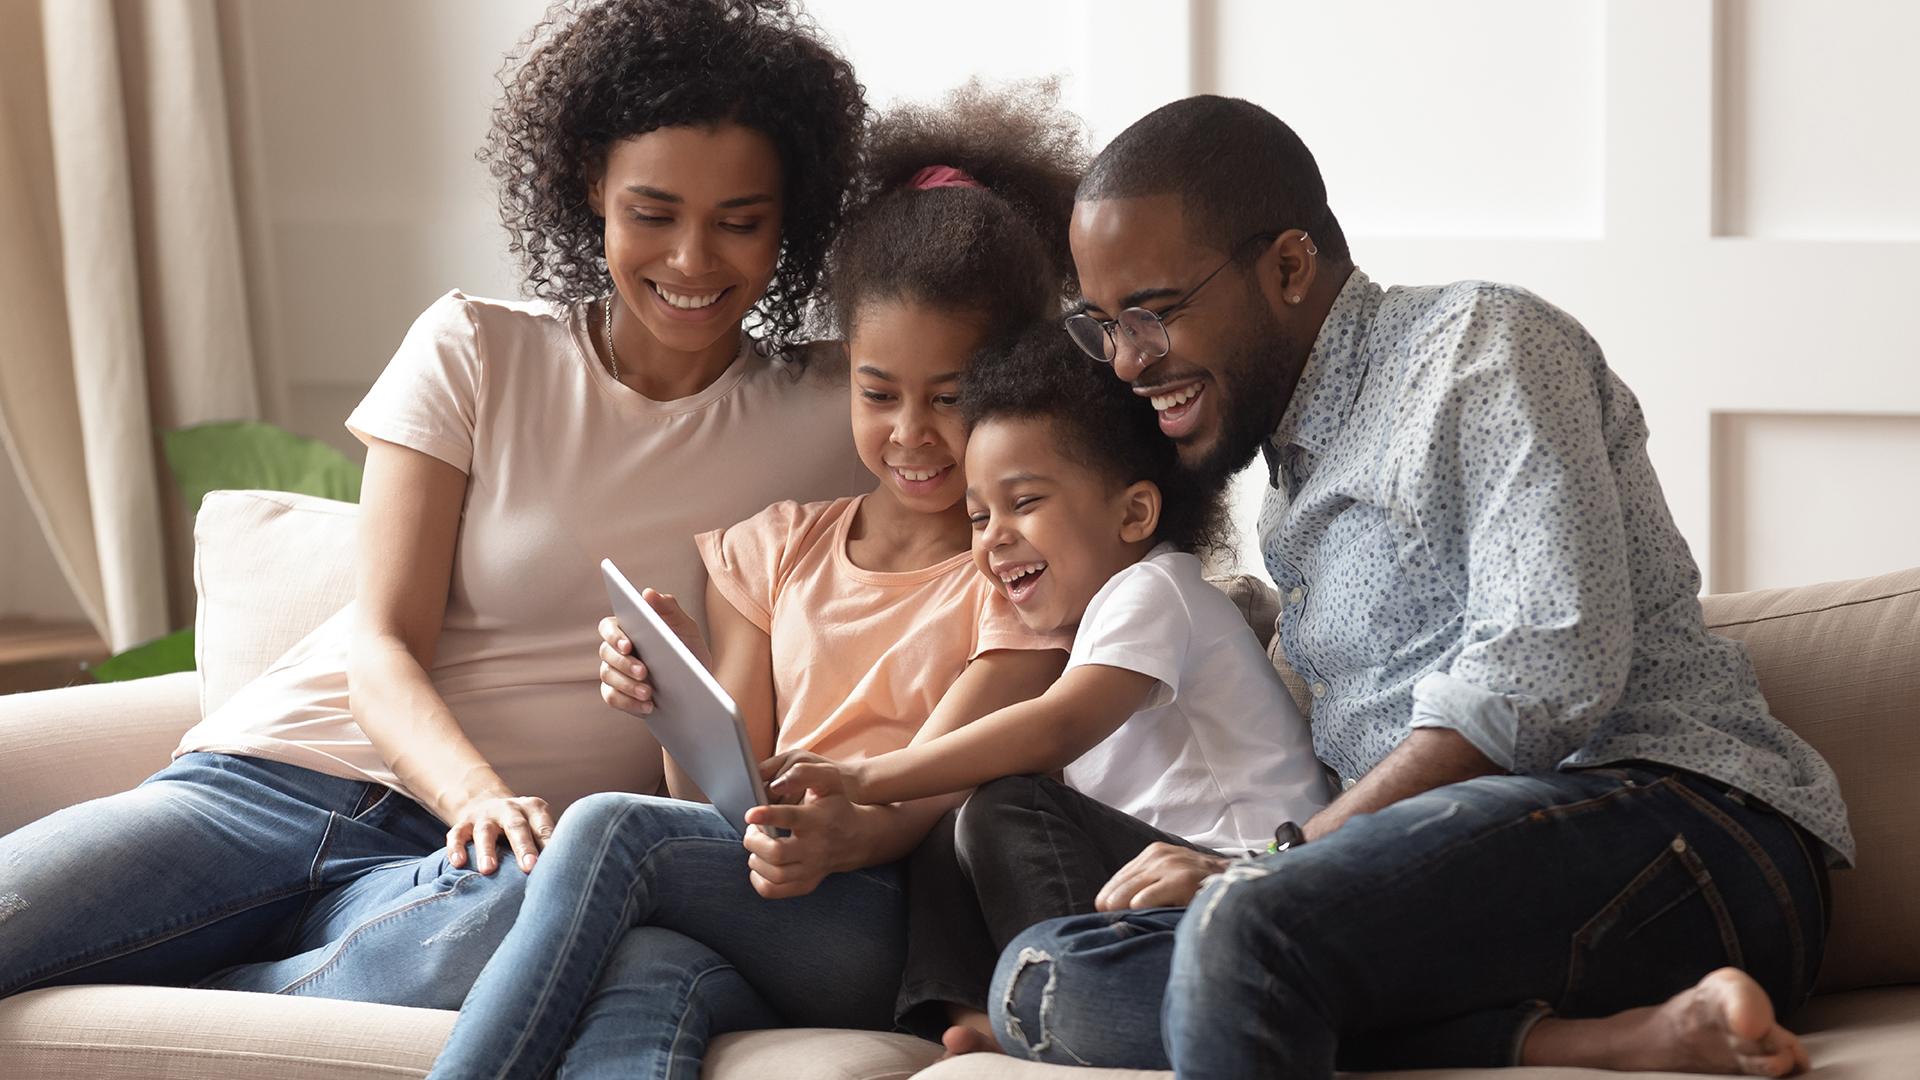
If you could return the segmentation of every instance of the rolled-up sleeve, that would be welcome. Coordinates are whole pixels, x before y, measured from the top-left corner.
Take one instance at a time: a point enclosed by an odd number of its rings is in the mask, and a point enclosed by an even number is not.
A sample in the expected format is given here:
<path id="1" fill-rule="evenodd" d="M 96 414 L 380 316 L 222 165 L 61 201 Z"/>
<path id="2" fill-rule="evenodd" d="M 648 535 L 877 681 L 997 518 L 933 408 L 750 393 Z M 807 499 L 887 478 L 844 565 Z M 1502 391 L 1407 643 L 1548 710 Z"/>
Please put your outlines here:
<path id="1" fill-rule="evenodd" d="M 1515 773 L 1548 772 L 1585 742 L 1627 685 L 1633 638 L 1633 609 L 1626 535 L 1607 433 L 1608 409 L 1633 409 L 1632 423 L 1613 427 L 1645 438 L 1635 402 L 1609 374 L 1595 344 L 1564 315 L 1526 292 L 1484 285 L 1437 314 L 1432 331 L 1420 340 L 1399 436 L 1401 492 L 1420 536 L 1439 566 L 1452 569 L 1463 614 L 1459 641 L 1450 663 L 1415 683 L 1411 727 L 1454 729 L 1496 764 Z"/>

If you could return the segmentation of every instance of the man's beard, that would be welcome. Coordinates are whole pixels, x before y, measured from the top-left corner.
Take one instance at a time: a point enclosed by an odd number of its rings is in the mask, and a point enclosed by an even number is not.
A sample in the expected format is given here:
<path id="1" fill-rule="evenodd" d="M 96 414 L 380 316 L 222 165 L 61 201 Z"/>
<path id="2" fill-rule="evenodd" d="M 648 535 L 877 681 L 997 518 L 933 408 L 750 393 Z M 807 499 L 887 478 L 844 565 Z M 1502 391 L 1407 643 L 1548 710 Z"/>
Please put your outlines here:
<path id="1" fill-rule="evenodd" d="M 1217 367 L 1217 399 L 1220 415 L 1219 433 L 1212 447 L 1197 461 L 1183 464 L 1183 469 L 1195 483 L 1208 486 L 1224 484 L 1250 463 L 1282 419 L 1289 380 L 1287 370 L 1293 357 L 1301 354 L 1293 338 L 1280 324 L 1263 301 L 1248 304 L 1250 321 L 1247 334 L 1240 338 L 1236 348 Z"/>

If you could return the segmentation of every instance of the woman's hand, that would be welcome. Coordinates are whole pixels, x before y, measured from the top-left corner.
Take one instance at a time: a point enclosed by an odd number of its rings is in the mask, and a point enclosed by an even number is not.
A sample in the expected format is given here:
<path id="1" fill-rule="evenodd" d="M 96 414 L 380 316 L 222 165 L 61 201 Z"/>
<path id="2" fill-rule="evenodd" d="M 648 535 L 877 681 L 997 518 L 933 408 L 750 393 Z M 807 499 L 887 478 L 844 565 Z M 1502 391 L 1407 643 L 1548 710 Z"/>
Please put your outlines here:
<path id="1" fill-rule="evenodd" d="M 800 803 L 809 792 L 818 796 L 842 796 L 850 803 L 863 804 L 870 801 L 864 797 L 864 773 L 860 762 L 841 763 L 806 751 L 792 751 L 772 758 L 761 764 L 762 777 L 769 780 L 768 789 L 769 799 L 778 804 Z"/>
<path id="2" fill-rule="evenodd" d="M 1225 870 L 1231 861 L 1223 856 L 1165 842 L 1150 845 L 1111 877 L 1096 896 L 1095 909 L 1103 912 L 1160 907 L 1183 907 L 1190 903 L 1207 877 Z"/>
<path id="3" fill-rule="evenodd" d="M 467 802 L 460 810 L 447 834 L 447 856 L 450 867 L 463 868 L 467 861 L 467 843 L 473 843 L 475 870 L 484 875 L 491 875 L 499 866 L 497 846 L 503 835 L 513 852 L 515 861 L 524 873 L 534 868 L 538 853 L 553 833 L 555 822 L 546 802 L 539 798 L 498 794 L 477 797 Z"/>
<path id="4" fill-rule="evenodd" d="M 644 716 L 654 711 L 653 691 L 644 662 L 635 655 L 633 644 L 614 616 L 600 620 L 597 629 L 602 642 L 599 648 L 601 696 L 611 706 L 637 716 Z M 711 652 L 697 624 L 681 609 L 672 595 L 646 588 L 641 596 L 709 671 L 715 670 Z"/>

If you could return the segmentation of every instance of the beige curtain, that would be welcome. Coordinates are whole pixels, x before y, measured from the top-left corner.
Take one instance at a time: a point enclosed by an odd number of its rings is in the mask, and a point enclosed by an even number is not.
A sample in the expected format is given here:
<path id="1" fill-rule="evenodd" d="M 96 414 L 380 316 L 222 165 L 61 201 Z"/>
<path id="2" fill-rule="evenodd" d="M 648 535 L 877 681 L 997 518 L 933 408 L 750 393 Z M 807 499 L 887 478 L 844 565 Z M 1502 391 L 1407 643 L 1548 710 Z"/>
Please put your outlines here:
<path id="1" fill-rule="evenodd" d="M 160 461 L 159 432 L 207 420 L 256 417 L 258 410 L 218 29 L 211 0 L 0 0 L 0 338 L 0 435 L 44 532 L 84 611 L 116 650 L 168 632 L 190 597 L 179 596 L 179 566 L 184 515 Z"/>

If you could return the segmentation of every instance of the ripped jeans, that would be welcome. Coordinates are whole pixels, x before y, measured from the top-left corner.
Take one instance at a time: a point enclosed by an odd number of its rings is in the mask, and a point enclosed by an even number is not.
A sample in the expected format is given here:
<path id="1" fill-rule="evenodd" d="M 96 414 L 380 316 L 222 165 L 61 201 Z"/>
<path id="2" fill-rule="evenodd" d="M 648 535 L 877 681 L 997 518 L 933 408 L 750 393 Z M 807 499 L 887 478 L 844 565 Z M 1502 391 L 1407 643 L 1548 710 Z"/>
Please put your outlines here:
<path id="1" fill-rule="evenodd" d="M 1664 1001 L 1719 966 L 1741 967 L 1759 981 L 1783 1018 L 1806 999 L 1820 966 L 1828 918 L 1825 860 L 1818 844 L 1766 806 L 1711 780 L 1660 766 L 1632 766 L 1548 775 L 1486 777 L 1438 789 L 1352 820 L 1321 842 L 1237 863 L 1202 889 L 1190 907 L 1071 917 L 1032 928 L 1009 945 L 996 970 L 990 1013 L 1003 1047 L 1013 1055 L 1058 1063 L 1176 1070 L 1183 1080 L 1252 1076 L 1320 1080 L 1342 1071 L 1516 1065 L 1527 1033 L 1541 1016 L 1594 1017 Z"/>
<path id="2" fill-rule="evenodd" d="M 269 760 L 214 753 L 182 755 L 136 789 L 66 808 L 0 838 L 0 996 L 41 987 L 87 983 L 128 983 L 258 991 L 436 1008 L 456 1008 L 517 913 L 527 878 L 507 858 L 492 876 L 447 866 L 444 824 L 421 806 L 382 785 L 344 779 Z"/>

